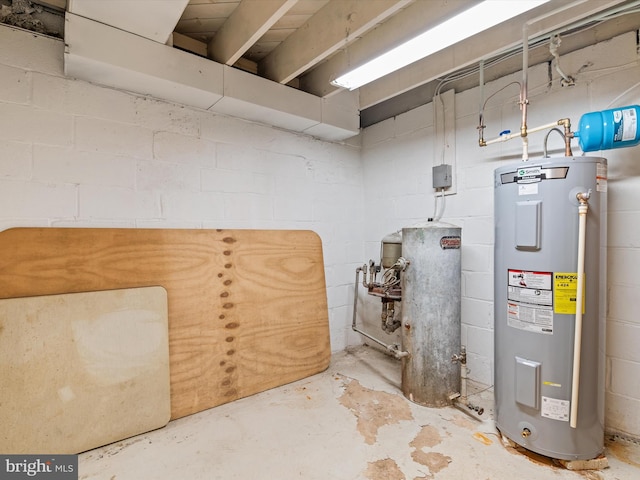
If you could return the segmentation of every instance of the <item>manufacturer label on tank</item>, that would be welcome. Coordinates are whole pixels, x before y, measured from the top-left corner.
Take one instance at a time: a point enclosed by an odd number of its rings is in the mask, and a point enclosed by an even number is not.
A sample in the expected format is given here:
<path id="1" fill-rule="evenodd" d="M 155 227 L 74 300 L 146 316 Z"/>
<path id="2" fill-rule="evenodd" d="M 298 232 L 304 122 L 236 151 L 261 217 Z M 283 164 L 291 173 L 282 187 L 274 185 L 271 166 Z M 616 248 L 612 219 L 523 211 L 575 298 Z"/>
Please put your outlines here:
<path id="1" fill-rule="evenodd" d="M 512 183 L 525 184 L 537 183 L 545 180 L 558 179 L 562 179 L 566 178 L 570 167 L 553 167 L 549 168 L 535 167 L 527 167 L 500 174 L 500 184 L 508 184 Z"/>
<path id="2" fill-rule="evenodd" d="M 541 416 L 552 419 L 562 421 L 569 421 L 570 407 L 570 401 L 558 399 L 542 396 L 541 409 Z"/>
<path id="3" fill-rule="evenodd" d="M 538 183 L 533 183 L 529 184 L 518 184 L 518 194 L 519 196 L 526 195 L 537 195 L 538 193 Z"/>
<path id="4" fill-rule="evenodd" d="M 529 183 L 540 182 L 543 176 L 541 167 L 530 167 L 528 168 L 522 168 L 518 170 L 515 179 L 517 183 Z"/>
<path id="5" fill-rule="evenodd" d="M 540 334 L 553 334 L 553 305 L 552 282 L 552 272 L 537 272 L 509 269 L 508 273 L 507 300 L 507 324 L 511 327 Z"/>
<path id="6" fill-rule="evenodd" d="M 440 239 L 440 245 L 442 249 L 459 249 L 461 245 L 461 237 L 459 236 L 445 236 Z"/>
<path id="7" fill-rule="evenodd" d="M 613 123 L 614 135 L 614 142 L 625 141 L 631 141 L 635 139 L 638 125 L 637 118 L 635 114 L 635 109 L 626 109 L 622 110 L 615 110 L 613 113 L 614 125 Z"/>

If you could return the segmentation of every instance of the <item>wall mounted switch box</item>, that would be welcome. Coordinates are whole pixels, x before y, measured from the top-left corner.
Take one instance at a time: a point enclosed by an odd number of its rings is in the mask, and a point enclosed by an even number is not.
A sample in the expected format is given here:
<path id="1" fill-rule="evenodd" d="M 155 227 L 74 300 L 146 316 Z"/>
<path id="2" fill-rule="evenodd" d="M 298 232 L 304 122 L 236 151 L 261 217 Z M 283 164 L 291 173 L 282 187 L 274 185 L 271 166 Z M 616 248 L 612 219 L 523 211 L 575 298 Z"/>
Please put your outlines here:
<path id="1" fill-rule="evenodd" d="M 432 171 L 433 181 L 433 188 L 448 188 L 452 186 L 452 165 L 442 164 L 433 167 Z"/>

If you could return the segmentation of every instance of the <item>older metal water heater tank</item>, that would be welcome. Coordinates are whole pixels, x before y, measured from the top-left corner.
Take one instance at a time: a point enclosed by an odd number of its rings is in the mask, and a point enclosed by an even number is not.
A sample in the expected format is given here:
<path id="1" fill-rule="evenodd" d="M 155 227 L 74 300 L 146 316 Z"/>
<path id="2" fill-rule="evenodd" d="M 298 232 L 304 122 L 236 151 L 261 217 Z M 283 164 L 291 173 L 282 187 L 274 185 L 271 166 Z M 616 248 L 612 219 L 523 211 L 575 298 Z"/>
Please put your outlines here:
<path id="1" fill-rule="evenodd" d="M 440 222 L 426 222 L 402 229 L 402 254 L 409 265 L 402 275 L 402 346 L 410 354 L 402 359 L 402 393 L 413 402 L 430 407 L 449 406 L 461 387 L 460 365 L 451 360 L 461 352 L 461 227 Z"/>
<path id="2" fill-rule="evenodd" d="M 503 167 L 495 170 L 495 281 L 495 380 L 496 424 L 501 433 L 529 450 L 554 458 L 568 460 L 585 460 L 597 457 L 604 449 L 604 380 L 606 220 L 606 160 L 602 158 L 564 157 Z M 580 296 L 577 287 L 580 256 L 584 259 L 584 287 Z M 581 295 L 583 300 L 581 313 L 575 307 Z M 580 205 L 587 217 L 580 218 Z M 584 247 L 579 255 L 580 238 Z"/>

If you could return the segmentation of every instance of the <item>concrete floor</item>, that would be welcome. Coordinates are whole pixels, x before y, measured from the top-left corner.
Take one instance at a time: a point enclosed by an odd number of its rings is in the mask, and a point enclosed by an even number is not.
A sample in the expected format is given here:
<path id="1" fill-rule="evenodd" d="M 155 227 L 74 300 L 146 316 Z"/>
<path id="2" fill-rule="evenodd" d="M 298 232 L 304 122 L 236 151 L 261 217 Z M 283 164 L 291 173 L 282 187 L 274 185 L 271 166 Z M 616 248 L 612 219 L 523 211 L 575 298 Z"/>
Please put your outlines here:
<path id="1" fill-rule="evenodd" d="M 399 362 L 371 348 L 361 347 L 352 351 L 335 354 L 327 371 L 303 380 L 172 422 L 165 428 L 81 454 L 79 458 L 79 478 L 85 480 L 144 480 L 183 479 L 187 480 L 278 479 L 332 480 L 509 479 L 568 479 L 637 480 L 640 476 L 640 445 L 620 438 L 607 438 L 607 455 L 610 467 L 601 471 L 574 472 L 555 466 L 550 459 L 518 451 L 501 443 L 493 423 L 493 399 L 490 389 L 469 398 L 486 410 L 479 422 L 457 408 L 430 409 L 408 402 L 399 391 L 400 375 Z M 471 383 L 469 393 L 475 390 Z"/>

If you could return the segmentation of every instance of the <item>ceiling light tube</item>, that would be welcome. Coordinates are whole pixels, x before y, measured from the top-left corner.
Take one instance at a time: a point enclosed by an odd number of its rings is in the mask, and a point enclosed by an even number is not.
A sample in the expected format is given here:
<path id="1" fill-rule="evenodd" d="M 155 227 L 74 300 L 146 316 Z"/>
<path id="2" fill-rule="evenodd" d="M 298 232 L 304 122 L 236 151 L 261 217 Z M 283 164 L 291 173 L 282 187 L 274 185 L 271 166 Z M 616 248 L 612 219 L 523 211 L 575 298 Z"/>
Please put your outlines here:
<path id="1" fill-rule="evenodd" d="M 521 14 L 545 3 L 550 0 L 486 0 L 441 23 L 399 46 L 340 76 L 331 82 L 333 85 L 353 90 L 425 57 Z"/>

